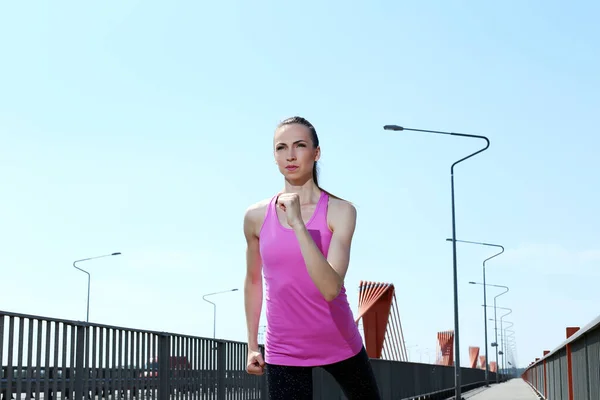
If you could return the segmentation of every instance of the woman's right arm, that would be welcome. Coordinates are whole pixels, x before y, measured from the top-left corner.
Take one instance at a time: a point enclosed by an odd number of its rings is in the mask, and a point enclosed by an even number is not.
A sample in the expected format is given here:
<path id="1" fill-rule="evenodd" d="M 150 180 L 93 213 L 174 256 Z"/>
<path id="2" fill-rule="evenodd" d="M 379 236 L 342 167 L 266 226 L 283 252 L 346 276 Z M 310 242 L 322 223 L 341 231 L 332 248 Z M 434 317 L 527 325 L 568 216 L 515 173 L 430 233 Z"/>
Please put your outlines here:
<path id="1" fill-rule="evenodd" d="M 246 259 L 246 275 L 244 285 L 244 295 L 246 319 L 247 325 L 248 345 L 250 351 L 258 351 L 258 329 L 262 306 L 263 297 L 262 282 L 262 261 L 260 256 L 259 243 L 256 226 L 261 214 L 260 208 L 256 207 L 251 207 L 246 212 L 244 218 L 244 234 L 247 242 Z"/>

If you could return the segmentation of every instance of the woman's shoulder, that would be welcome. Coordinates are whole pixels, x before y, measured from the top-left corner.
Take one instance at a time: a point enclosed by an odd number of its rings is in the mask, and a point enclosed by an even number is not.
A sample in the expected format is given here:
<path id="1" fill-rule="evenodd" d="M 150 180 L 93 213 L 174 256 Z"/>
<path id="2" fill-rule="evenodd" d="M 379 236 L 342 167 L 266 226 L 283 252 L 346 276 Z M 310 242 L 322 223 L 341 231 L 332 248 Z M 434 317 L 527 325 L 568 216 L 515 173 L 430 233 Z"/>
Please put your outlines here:
<path id="1" fill-rule="evenodd" d="M 356 223 L 357 213 L 356 207 L 349 201 L 345 200 L 333 195 L 329 194 L 328 207 L 328 221 L 331 229 L 334 230 L 336 226 L 345 226 L 347 225 L 352 226 Z"/>
<path id="2" fill-rule="evenodd" d="M 329 197 L 328 203 L 328 207 L 331 211 L 342 214 L 347 215 L 348 213 L 352 214 L 356 214 L 356 207 L 349 201 L 348 201 L 326 192 Z"/>
<path id="3" fill-rule="evenodd" d="M 251 226 L 252 230 L 256 233 L 262 225 L 264 221 L 266 214 L 267 209 L 272 199 L 273 198 L 268 198 L 257 202 L 251 205 L 245 210 L 244 219 L 244 224 L 247 226 Z"/>

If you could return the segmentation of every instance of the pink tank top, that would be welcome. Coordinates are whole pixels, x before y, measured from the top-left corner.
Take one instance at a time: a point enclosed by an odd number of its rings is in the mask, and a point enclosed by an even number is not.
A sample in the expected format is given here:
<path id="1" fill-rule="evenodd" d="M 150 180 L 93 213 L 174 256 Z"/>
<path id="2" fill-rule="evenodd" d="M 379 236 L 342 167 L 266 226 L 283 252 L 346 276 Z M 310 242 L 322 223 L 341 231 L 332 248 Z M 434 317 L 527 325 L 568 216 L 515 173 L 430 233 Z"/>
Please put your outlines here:
<path id="1" fill-rule="evenodd" d="M 357 354 L 363 346 L 363 342 L 349 305 L 344 286 L 333 301 L 327 302 L 309 276 L 299 245 L 293 229 L 284 227 L 278 219 L 275 207 L 276 196 L 270 200 L 259 238 L 265 284 L 267 328 L 265 338 L 265 361 L 269 364 L 299 366 L 316 366 L 329 364 L 344 360 Z M 332 234 L 327 222 L 328 196 L 323 190 L 313 215 L 306 226 L 319 249 L 327 257 Z"/>

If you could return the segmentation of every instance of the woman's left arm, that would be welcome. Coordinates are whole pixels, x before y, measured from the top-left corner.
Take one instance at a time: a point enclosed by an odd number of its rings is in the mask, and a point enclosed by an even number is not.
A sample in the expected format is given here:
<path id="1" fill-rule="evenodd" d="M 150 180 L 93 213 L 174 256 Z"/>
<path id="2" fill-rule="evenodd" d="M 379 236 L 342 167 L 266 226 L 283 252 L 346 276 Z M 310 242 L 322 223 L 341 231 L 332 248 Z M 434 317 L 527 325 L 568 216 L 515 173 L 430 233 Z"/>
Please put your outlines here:
<path id="1" fill-rule="evenodd" d="M 340 201 L 333 207 L 329 207 L 330 213 L 331 227 L 333 231 L 327 258 L 326 259 L 315 243 L 304 224 L 297 224 L 294 228 L 309 275 L 326 300 L 331 301 L 337 297 L 342 287 L 349 264 L 351 244 L 355 229 L 357 213 L 353 205 L 344 201 Z"/>

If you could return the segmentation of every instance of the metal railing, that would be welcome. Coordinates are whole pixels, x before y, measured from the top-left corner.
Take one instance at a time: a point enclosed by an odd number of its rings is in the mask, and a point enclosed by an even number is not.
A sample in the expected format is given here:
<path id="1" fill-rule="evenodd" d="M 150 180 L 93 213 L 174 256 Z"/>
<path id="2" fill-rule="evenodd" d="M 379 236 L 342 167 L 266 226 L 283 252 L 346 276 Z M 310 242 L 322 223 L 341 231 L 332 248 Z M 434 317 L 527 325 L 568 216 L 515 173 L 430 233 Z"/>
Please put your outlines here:
<path id="1" fill-rule="evenodd" d="M 371 361 L 381 394 L 383 399 L 426 399 L 433 398 L 438 399 L 452 397 L 455 391 L 455 370 L 453 366 L 442 366 L 438 365 L 384 360 L 380 359 L 371 359 Z M 332 399 L 347 400 L 332 376 L 318 367 L 313 373 L 313 380 L 315 384 L 313 400 L 328 400 Z M 485 386 L 485 370 L 465 368 L 461 368 L 462 373 L 461 378 L 463 391 Z M 495 378 L 495 373 L 490 372 L 490 380 Z"/>
<path id="2" fill-rule="evenodd" d="M 542 398 L 552 400 L 595 400 L 600 399 L 600 315 L 585 327 L 577 331 L 555 349 L 534 362 L 523 373 L 522 378 L 532 386 Z"/>
<path id="3" fill-rule="evenodd" d="M 134 329 L 4 312 L 0 310 L 0 400 L 56 400 L 69 399 L 144 400 L 267 399 L 265 377 L 252 376 L 245 372 L 247 348 L 245 343 Z M 454 367 L 372 359 L 373 368 L 384 399 L 409 399 L 454 393 Z M 317 367 L 313 372 L 314 384 L 314 399 L 345 399 L 333 377 Z M 475 388 L 484 384 L 485 370 L 462 368 L 464 389 Z M 492 372 L 490 379 L 496 379 Z"/>

